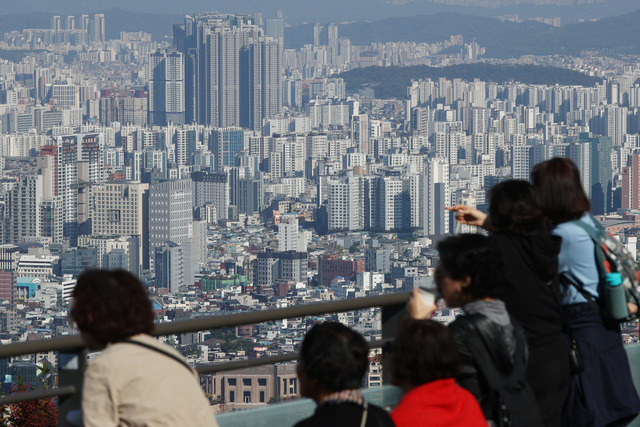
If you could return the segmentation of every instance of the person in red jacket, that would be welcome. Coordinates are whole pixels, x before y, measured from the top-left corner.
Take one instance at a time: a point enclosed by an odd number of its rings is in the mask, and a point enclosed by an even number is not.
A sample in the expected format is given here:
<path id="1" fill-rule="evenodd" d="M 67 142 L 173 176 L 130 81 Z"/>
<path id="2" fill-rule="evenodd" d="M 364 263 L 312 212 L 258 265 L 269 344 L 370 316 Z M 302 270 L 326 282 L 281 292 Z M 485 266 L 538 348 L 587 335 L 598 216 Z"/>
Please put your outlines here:
<path id="1" fill-rule="evenodd" d="M 402 399 L 392 412 L 391 417 L 397 427 L 440 427 L 459 426 L 474 427 L 478 426 L 486 427 L 487 423 L 480 407 L 475 398 L 470 392 L 456 384 L 455 379 L 458 372 L 460 362 L 452 336 L 448 328 L 441 324 L 431 320 L 406 319 L 400 326 L 392 349 L 391 362 L 391 370 L 394 383 L 404 389 L 405 393 Z"/>

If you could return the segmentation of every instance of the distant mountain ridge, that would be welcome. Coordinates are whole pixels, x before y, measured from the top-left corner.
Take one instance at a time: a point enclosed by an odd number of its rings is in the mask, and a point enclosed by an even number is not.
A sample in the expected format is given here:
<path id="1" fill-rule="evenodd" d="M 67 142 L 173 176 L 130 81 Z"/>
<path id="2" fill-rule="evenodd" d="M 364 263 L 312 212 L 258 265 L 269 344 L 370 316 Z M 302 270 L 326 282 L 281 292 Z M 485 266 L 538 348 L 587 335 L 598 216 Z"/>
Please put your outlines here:
<path id="1" fill-rule="evenodd" d="M 567 54 L 578 55 L 581 51 L 595 49 L 613 49 L 626 52 L 640 52 L 640 39 L 633 35 L 640 33 L 640 9 L 632 13 L 591 22 L 577 23 L 559 27 L 555 27 L 535 21 L 527 21 L 519 23 L 459 13 L 447 13 L 409 17 L 390 18 L 375 22 L 357 22 L 339 25 L 339 37 L 349 37 L 354 45 L 367 45 L 374 42 L 408 41 L 433 43 L 443 41 L 456 34 L 462 34 L 466 43 L 475 40 L 486 49 L 486 57 L 504 58 L 517 57 L 528 54 L 537 55 Z M 300 47 L 306 43 L 312 43 L 313 31 L 312 25 L 291 26 L 285 30 L 285 45 L 290 48 Z"/>
<path id="2" fill-rule="evenodd" d="M 339 37 L 349 37 L 354 45 L 367 45 L 373 42 L 406 41 L 435 43 L 445 41 L 450 35 L 463 34 L 466 43 L 475 40 L 486 49 L 486 57 L 504 58 L 519 57 L 523 55 L 546 55 L 561 54 L 578 55 L 582 50 L 607 49 L 615 52 L 640 53 L 640 38 L 634 36 L 640 32 L 640 9 L 634 12 L 597 21 L 571 24 L 559 27 L 553 27 L 536 21 L 514 22 L 492 18 L 452 12 L 432 15 L 419 15 L 408 17 L 394 17 L 372 22 L 355 22 L 339 25 Z M 173 24 L 184 23 L 184 14 L 158 15 L 147 13 L 126 11 L 116 8 L 100 11 L 105 14 L 108 39 L 118 39 L 121 31 L 143 31 L 151 33 L 157 41 L 172 36 Z M 44 12 L 35 12 L 28 14 L 0 14 L 0 36 L 5 32 L 27 28 L 50 28 L 52 14 Z M 313 42 L 313 24 L 304 24 L 285 28 L 285 47 L 296 48 Z"/>
<path id="3" fill-rule="evenodd" d="M 485 6 L 471 6 L 468 1 L 463 5 L 443 4 L 441 0 L 373 0 L 325 0 L 318 2 L 294 0 L 183 0 L 179 2 L 172 0 L 110 0 L 106 2 L 91 0 L 1 0 L 0 15 L 9 14 L 31 14 L 39 11 L 59 15 L 93 13 L 106 9 L 118 8 L 136 13 L 167 15 L 212 11 L 218 11 L 226 13 L 246 13 L 253 14 L 260 11 L 266 17 L 275 15 L 276 10 L 283 10 L 288 23 L 293 24 L 305 22 L 337 22 L 361 20 L 377 21 L 391 16 L 413 16 L 446 12 L 458 12 L 481 16 L 518 15 L 522 17 L 560 17 L 563 23 L 576 22 L 581 19 L 587 20 L 626 13 L 638 8 L 637 0 L 609 0 L 605 3 L 579 4 L 577 0 L 573 0 L 571 4 L 558 5 L 557 1 L 550 5 L 531 4 L 513 0 L 497 2 L 493 0 L 485 2 Z M 157 31 L 164 31 L 158 27 Z"/>
<path id="4" fill-rule="evenodd" d="M 184 15 L 159 15 L 147 13 L 132 12 L 114 8 L 113 9 L 101 10 L 95 13 L 104 13 L 106 22 L 107 39 L 119 39 L 121 31 L 134 32 L 143 31 L 153 34 L 154 38 L 158 40 L 172 35 L 173 24 L 184 23 Z M 0 37 L 6 32 L 28 28 L 51 28 L 51 19 L 53 14 L 46 12 L 34 12 L 29 14 L 0 14 Z M 90 14 L 92 20 L 94 14 Z M 75 16 L 78 18 L 79 14 Z"/>

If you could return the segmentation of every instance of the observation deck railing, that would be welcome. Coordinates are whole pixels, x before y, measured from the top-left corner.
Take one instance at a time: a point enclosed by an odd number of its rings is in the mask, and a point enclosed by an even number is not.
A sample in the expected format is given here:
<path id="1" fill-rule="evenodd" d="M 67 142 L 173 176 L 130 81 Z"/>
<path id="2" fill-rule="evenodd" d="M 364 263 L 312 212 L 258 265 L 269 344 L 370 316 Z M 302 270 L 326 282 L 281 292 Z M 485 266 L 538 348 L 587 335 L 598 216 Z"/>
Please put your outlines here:
<path id="1" fill-rule="evenodd" d="M 382 339 L 370 343 L 371 348 L 381 347 L 385 342 L 394 336 L 398 318 L 410 294 L 405 292 L 359 298 L 300 305 L 283 308 L 247 312 L 157 324 L 153 332 L 153 336 L 161 336 L 266 322 L 271 321 L 351 311 L 375 307 L 382 307 Z M 59 425 L 65 426 L 67 414 L 71 411 L 80 409 L 82 390 L 82 377 L 87 351 L 85 344 L 79 335 L 44 340 L 16 343 L 0 346 L 0 358 L 5 358 L 51 351 L 59 351 L 58 364 L 58 387 L 54 388 L 7 395 L 0 397 L 0 405 L 54 397 L 59 397 Z M 200 366 L 196 369 L 199 374 L 205 374 L 297 360 L 297 353 L 288 353 L 279 355 Z M 221 415 L 220 425 L 235 424 L 240 413 L 232 415 Z M 277 403 L 278 406 L 291 405 L 291 403 Z M 391 390 L 390 395 L 397 395 L 397 391 Z M 252 412 L 252 408 L 241 412 Z M 234 423 L 230 423 L 231 419 L 236 419 Z"/>
<path id="2" fill-rule="evenodd" d="M 395 335 L 397 324 L 409 295 L 407 292 L 352 299 L 309 304 L 283 308 L 224 315 L 167 323 L 157 324 L 153 336 L 161 336 L 266 322 L 270 321 L 350 311 L 376 307 L 382 307 L 382 340 L 371 342 L 370 347 L 380 347 Z M 0 359 L 42 352 L 59 351 L 58 365 L 59 387 L 8 395 L 0 397 L 0 405 L 54 397 L 59 397 L 59 426 L 69 425 L 66 420 L 69 411 L 80 409 L 82 389 L 82 374 L 87 350 L 80 336 L 76 335 L 45 340 L 17 343 L 0 346 Z M 259 427 L 263 425 L 283 425 L 284 420 L 290 420 L 294 417 L 303 418 L 311 414 L 314 404 L 306 399 L 301 399 L 293 402 L 279 403 L 230 413 L 218 414 L 218 421 L 221 427 L 232 426 L 242 426 Z M 290 361 L 297 359 L 297 353 L 289 353 L 274 356 L 220 363 L 196 367 L 199 374 L 205 374 Z M 381 386 L 364 391 L 365 397 L 374 403 L 382 405 L 397 401 L 400 396 L 399 391 L 389 386 Z M 636 389 L 640 390 L 640 343 L 625 346 L 628 356 Z M 640 416 L 629 425 L 633 427 L 640 427 Z"/>

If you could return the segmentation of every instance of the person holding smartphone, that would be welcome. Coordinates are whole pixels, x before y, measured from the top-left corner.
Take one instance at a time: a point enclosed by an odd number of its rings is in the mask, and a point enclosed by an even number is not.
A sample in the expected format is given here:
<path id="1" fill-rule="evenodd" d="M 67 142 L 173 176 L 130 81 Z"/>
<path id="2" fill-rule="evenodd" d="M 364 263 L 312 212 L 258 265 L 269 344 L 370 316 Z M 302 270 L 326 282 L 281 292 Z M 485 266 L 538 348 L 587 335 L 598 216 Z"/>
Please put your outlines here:
<path id="1" fill-rule="evenodd" d="M 488 237 L 477 234 L 459 234 L 440 241 L 438 245 L 439 261 L 435 271 L 435 282 L 447 306 L 452 308 L 461 307 L 465 313 L 449 325 L 461 363 L 460 369 L 455 381 L 474 395 L 478 402 L 486 419 L 493 425 L 502 425 L 506 416 L 510 421 L 510 425 L 538 427 L 543 423 L 532 390 L 524 378 L 527 360 L 527 346 L 523 330 L 507 311 L 504 302 L 496 298 L 495 289 L 501 278 L 500 259 L 492 249 Z M 428 304 L 415 288 L 406 308 L 413 319 L 428 319 L 436 308 L 435 304 Z"/>

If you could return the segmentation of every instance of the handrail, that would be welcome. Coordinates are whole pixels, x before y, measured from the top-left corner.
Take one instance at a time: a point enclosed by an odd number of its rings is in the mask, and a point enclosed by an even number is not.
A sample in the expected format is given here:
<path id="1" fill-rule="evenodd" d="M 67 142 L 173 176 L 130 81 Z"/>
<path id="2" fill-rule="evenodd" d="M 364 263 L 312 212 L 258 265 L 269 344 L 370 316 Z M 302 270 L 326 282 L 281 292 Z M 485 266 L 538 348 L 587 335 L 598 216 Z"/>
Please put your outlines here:
<path id="1" fill-rule="evenodd" d="M 374 307 L 380 307 L 406 303 L 409 296 L 408 292 L 398 293 L 344 300 L 316 303 L 269 310 L 223 315 L 199 319 L 194 319 L 156 325 L 152 335 L 160 336 L 240 325 L 330 313 L 343 312 Z M 45 340 L 31 341 L 0 346 L 0 358 L 50 351 L 68 351 L 86 347 L 80 335 L 74 335 Z M 209 365 L 201 366 L 196 369 L 199 374 L 205 374 L 290 361 L 297 359 L 298 353 L 290 353 L 256 359 L 235 361 Z M 0 405 L 56 397 L 73 395 L 76 391 L 76 387 L 68 385 L 50 389 L 13 394 L 0 397 Z M 370 348 L 382 347 L 387 340 L 376 340 L 369 344 Z"/>
<path id="2" fill-rule="evenodd" d="M 24 401 L 37 400 L 70 395 L 76 394 L 76 387 L 70 385 L 55 388 L 19 393 L 11 394 L 0 397 L 0 406 L 9 404 L 22 402 Z"/>
<path id="3" fill-rule="evenodd" d="M 298 353 L 289 353 L 280 355 L 263 357 L 255 359 L 250 359 L 198 366 L 196 369 L 199 374 L 209 374 L 219 372 L 258 366 L 267 365 L 295 360 L 299 357 Z M 383 339 L 370 342 L 369 347 L 370 349 L 382 347 L 389 339 Z"/>
<path id="4" fill-rule="evenodd" d="M 409 296 L 407 291 L 398 293 L 344 300 L 301 305 L 283 308 L 223 315 L 197 319 L 157 324 L 151 335 L 161 336 L 241 325 L 321 314 L 350 311 L 372 307 L 378 307 L 401 304 L 407 301 Z M 0 358 L 31 354 L 40 352 L 73 350 L 85 346 L 80 335 L 74 335 L 43 340 L 16 343 L 0 346 Z"/>
<path id="5" fill-rule="evenodd" d="M 251 359 L 227 362 L 208 365 L 199 366 L 195 369 L 200 374 L 210 374 L 225 371 L 229 371 L 233 370 L 292 361 L 298 359 L 298 353 L 287 353 L 287 354 Z M 76 390 L 74 386 L 62 386 L 57 388 L 12 394 L 4 396 L 0 396 L 0 406 L 8 404 L 33 400 L 37 400 L 74 394 Z M 389 339 L 381 339 L 369 343 L 369 349 L 382 347 Z"/>
<path id="6" fill-rule="evenodd" d="M 11 344 L 0 346 L 0 358 L 3 358 L 28 354 L 51 351 L 62 351 L 85 347 L 85 345 L 80 335 L 73 335 L 48 339 L 44 339 L 33 341 L 13 343 Z"/>
<path id="7" fill-rule="evenodd" d="M 342 312 L 374 307 L 380 307 L 405 303 L 408 299 L 410 294 L 406 292 L 351 299 L 301 305 L 277 309 L 271 309 L 263 311 L 256 311 L 225 315 L 167 323 L 158 324 L 152 335 L 158 336 L 212 329 L 277 320 L 331 313 Z"/>

